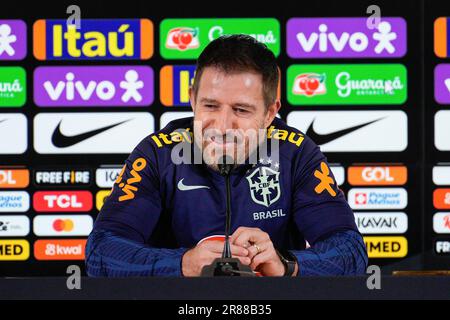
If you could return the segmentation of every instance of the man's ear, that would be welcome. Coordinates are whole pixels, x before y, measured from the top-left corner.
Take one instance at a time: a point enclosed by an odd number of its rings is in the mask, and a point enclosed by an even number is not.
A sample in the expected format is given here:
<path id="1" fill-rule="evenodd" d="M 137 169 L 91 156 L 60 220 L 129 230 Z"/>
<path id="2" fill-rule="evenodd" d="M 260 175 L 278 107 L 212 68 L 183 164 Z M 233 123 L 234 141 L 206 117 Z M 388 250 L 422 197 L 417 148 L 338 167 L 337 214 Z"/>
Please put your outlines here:
<path id="1" fill-rule="evenodd" d="M 192 85 L 189 89 L 189 98 L 192 110 L 193 110 L 194 113 L 195 111 L 195 103 L 196 103 L 194 90 L 192 89 Z"/>
<path id="2" fill-rule="evenodd" d="M 281 104 L 280 100 L 277 99 L 274 103 L 269 106 L 265 117 L 265 120 L 264 125 L 266 129 L 274 119 L 278 113 L 279 109 L 281 108 Z"/>

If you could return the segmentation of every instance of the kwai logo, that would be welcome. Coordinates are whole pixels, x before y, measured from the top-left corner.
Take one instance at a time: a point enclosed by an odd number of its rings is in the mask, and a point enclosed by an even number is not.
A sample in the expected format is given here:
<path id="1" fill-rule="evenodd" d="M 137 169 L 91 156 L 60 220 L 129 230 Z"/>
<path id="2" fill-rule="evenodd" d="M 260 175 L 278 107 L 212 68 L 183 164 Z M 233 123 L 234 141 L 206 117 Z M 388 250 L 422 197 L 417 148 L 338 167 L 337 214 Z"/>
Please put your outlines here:
<path id="1" fill-rule="evenodd" d="M 97 67 L 39 67 L 35 70 L 34 77 L 34 97 L 35 103 L 40 106 L 149 106 L 153 101 L 153 70 L 147 66 L 99 66 Z"/>
<path id="2" fill-rule="evenodd" d="M 27 39 L 26 24 L 21 20 L 0 20 L 0 60 L 21 60 L 26 57 L 27 49 L 26 43 Z"/>
<path id="3" fill-rule="evenodd" d="M 0 107 L 20 107 L 24 105 L 26 101 L 26 73 L 24 69 L 20 67 L 0 67 Z"/>
<path id="4" fill-rule="evenodd" d="M 403 65 L 397 64 L 379 64 L 313 65 L 293 65 L 288 68 L 287 73 L 287 79 L 288 99 L 289 103 L 296 105 L 313 104 L 330 105 L 347 104 L 400 104 L 404 103 L 407 97 L 407 84 L 406 69 Z M 314 75 L 306 78 L 305 75 Z"/>
<path id="5" fill-rule="evenodd" d="M 391 18 L 383 17 L 377 26 L 370 30 L 367 25 L 367 18 L 360 18 L 293 18 L 288 21 L 287 26 L 287 53 L 292 58 L 363 58 L 376 57 L 391 58 L 404 56 L 407 48 L 406 23 L 404 19 L 399 17 Z"/>
<path id="6" fill-rule="evenodd" d="M 147 19 L 83 19 L 83 27 L 80 29 L 76 29 L 75 25 L 67 25 L 67 20 L 37 20 L 33 26 L 33 46 L 34 56 L 39 60 L 81 60 L 85 59 L 96 60 L 124 59 L 131 60 L 145 60 L 150 58 L 153 53 L 153 25 L 151 21 Z"/>
<path id="7" fill-rule="evenodd" d="M 246 18 L 242 19 L 228 18 L 198 18 L 196 19 L 164 19 L 160 25 L 160 48 L 161 56 L 166 59 L 196 59 L 207 45 L 212 41 L 223 35 L 232 34 L 246 34 L 267 45 L 270 50 L 278 57 L 280 50 L 280 26 L 278 20 L 270 18 Z"/>

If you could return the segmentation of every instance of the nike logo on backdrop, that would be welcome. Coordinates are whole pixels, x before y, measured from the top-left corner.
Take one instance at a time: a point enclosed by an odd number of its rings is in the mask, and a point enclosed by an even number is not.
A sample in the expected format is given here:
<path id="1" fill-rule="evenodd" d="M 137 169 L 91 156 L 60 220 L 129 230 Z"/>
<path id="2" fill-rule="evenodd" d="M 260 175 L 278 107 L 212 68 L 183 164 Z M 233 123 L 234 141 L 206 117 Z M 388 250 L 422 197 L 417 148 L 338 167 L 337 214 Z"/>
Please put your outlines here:
<path id="1" fill-rule="evenodd" d="M 52 135 L 52 142 L 56 147 L 61 148 L 66 148 L 72 146 L 90 138 L 101 133 L 110 129 L 126 122 L 130 120 L 130 119 L 121 122 L 104 127 L 86 132 L 80 134 L 69 136 L 63 134 L 60 128 L 62 120 L 59 122 Z"/>
<path id="2" fill-rule="evenodd" d="M 208 186 L 196 185 L 188 186 L 183 183 L 184 178 L 179 181 L 177 186 L 180 191 L 187 191 L 192 190 L 205 188 L 208 189 L 210 188 Z"/>
<path id="3" fill-rule="evenodd" d="M 321 134 L 317 133 L 314 129 L 314 124 L 315 118 L 308 128 L 306 134 L 309 137 L 318 145 L 322 145 L 337 139 L 350 133 L 371 124 L 380 120 L 384 119 L 385 118 L 380 118 L 375 120 L 355 126 L 344 129 L 326 134 Z"/>

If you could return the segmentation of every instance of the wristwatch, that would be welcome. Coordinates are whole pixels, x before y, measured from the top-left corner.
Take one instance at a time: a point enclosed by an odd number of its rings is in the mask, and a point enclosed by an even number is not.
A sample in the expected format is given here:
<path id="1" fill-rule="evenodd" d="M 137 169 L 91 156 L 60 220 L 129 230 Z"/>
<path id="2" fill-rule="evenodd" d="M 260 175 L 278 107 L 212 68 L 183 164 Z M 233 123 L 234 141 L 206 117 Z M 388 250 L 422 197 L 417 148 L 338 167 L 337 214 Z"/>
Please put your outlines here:
<path id="1" fill-rule="evenodd" d="M 297 260 L 295 256 L 289 250 L 283 249 L 276 249 L 276 251 L 279 257 L 285 268 L 285 272 L 284 275 L 285 277 L 289 277 L 293 275 L 295 271 L 295 266 L 297 262 Z"/>

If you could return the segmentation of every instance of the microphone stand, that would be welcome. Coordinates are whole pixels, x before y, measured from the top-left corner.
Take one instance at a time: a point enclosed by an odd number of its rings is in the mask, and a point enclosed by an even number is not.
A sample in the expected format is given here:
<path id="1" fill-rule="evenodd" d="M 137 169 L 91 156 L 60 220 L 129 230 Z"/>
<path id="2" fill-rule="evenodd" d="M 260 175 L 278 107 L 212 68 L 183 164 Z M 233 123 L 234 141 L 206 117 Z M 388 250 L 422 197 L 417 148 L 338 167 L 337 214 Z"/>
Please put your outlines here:
<path id="1" fill-rule="evenodd" d="M 230 174 L 234 166 L 234 160 L 229 157 L 224 156 L 223 163 L 218 165 L 221 175 L 225 177 L 226 187 L 226 215 L 225 234 L 224 249 L 221 258 L 217 258 L 209 265 L 205 266 L 202 270 L 201 276 L 207 277 L 216 276 L 236 276 L 253 277 L 257 276 L 253 272 L 250 267 L 242 264 L 239 259 L 232 257 L 229 236 L 231 225 L 231 189 Z"/>

